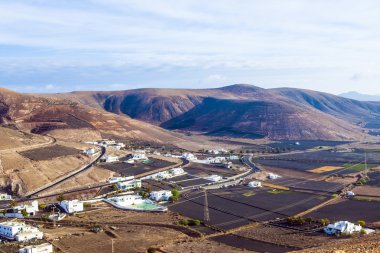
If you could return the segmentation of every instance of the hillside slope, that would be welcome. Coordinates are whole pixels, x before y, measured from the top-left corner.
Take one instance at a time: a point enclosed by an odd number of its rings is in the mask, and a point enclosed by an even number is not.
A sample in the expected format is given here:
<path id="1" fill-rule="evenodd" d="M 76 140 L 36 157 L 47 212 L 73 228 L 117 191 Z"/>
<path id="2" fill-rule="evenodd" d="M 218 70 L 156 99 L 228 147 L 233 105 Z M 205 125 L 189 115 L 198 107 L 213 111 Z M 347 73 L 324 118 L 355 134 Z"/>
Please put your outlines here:
<path id="1" fill-rule="evenodd" d="M 178 137 L 175 137 L 169 132 L 155 126 L 123 116 L 118 115 L 78 104 L 69 100 L 63 100 L 51 98 L 44 98 L 37 96 L 19 94 L 10 90 L 0 89 L 0 124 L 14 127 L 24 131 L 28 131 L 39 134 L 48 134 L 66 139 L 79 140 L 87 140 L 97 138 L 101 138 L 102 135 L 113 135 L 137 140 L 163 143 L 176 141 Z"/>

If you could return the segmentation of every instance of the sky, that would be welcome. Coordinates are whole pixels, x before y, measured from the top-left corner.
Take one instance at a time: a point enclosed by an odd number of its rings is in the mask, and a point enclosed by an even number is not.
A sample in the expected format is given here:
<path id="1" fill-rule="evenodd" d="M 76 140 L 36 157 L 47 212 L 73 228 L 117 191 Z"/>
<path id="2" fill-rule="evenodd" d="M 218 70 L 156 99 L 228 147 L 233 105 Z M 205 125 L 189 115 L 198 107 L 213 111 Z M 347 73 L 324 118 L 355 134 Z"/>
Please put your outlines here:
<path id="1" fill-rule="evenodd" d="M 290 87 L 318 90 L 335 94 L 350 91 L 372 94 L 380 94 L 380 3 L 376 0 L 212 0 L 134 0 L 0 0 L 0 86 L 22 92 L 52 93 L 79 90 L 117 90 L 152 87 L 167 88 L 199 88 L 218 87 L 238 83 L 251 84 L 265 88 Z"/>

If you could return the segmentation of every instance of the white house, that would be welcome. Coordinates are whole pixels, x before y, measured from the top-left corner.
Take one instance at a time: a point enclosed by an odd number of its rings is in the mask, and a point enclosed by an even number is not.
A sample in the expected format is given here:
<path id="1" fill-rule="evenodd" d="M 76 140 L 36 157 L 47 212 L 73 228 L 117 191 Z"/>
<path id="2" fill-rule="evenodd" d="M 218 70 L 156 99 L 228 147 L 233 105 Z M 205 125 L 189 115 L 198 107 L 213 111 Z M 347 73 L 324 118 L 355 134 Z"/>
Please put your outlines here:
<path id="1" fill-rule="evenodd" d="M 194 155 L 190 153 L 185 153 L 183 154 L 182 154 L 181 158 L 188 160 L 191 160 L 189 161 L 193 160 L 197 160 L 197 157 Z"/>
<path id="2" fill-rule="evenodd" d="M 281 176 L 278 175 L 273 173 L 269 173 L 268 176 L 268 178 L 274 180 L 272 179 L 277 179 L 281 177 Z"/>
<path id="3" fill-rule="evenodd" d="M 258 188 L 262 187 L 262 183 L 258 181 L 252 181 L 248 183 L 248 187 L 254 188 Z"/>
<path id="4" fill-rule="evenodd" d="M 52 244 L 48 243 L 43 243 L 45 244 L 36 245 L 32 245 L 24 247 L 19 250 L 19 253 L 53 253 L 53 248 Z"/>
<path id="5" fill-rule="evenodd" d="M 239 156 L 235 155 L 230 155 L 228 159 L 231 160 L 239 160 L 240 159 Z"/>
<path id="6" fill-rule="evenodd" d="M 35 215 L 39 210 L 38 205 L 38 201 L 36 200 L 32 202 L 31 203 L 30 205 L 24 204 L 26 205 L 20 205 L 13 208 L 16 209 L 20 211 L 20 213 L 23 209 L 24 210 L 30 215 Z"/>
<path id="7" fill-rule="evenodd" d="M 72 213 L 81 212 L 85 209 L 84 208 L 83 202 L 82 202 L 78 200 L 62 200 L 59 205 L 63 208 L 65 212 L 70 214 Z"/>
<path id="8" fill-rule="evenodd" d="M 11 222 L 7 221 L 9 222 L 4 222 L 0 223 L 0 236 L 12 240 L 16 240 L 20 242 L 26 241 L 34 239 L 42 239 L 43 237 L 43 232 L 39 231 L 38 228 L 33 227 L 29 226 L 24 223 L 16 222 Z"/>
<path id="9" fill-rule="evenodd" d="M 12 195 L 8 195 L 7 193 L 0 193 L 0 201 L 7 201 L 12 200 Z"/>
<path id="10" fill-rule="evenodd" d="M 101 162 L 111 163 L 114 162 L 118 162 L 119 160 L 119 158 L 115 156 L 108 155 L 106 156 L 102 158 L 101 157 Z"/>
<path id="11" fill-rule="evenodd" d="M 330 235 L 337 234 L 351 234 L 356 232 L 360 232 L 362 230 L 362 226 L 360 225 L 356 225 L 347 221 L 339 221 L 333 224 L 329 224 L 324 230 L 325 233 Z"/>
<path id="12" fill-rule="evenodd" d="M 117 182 L 116 184 L 117 188 L 121 190 L 130 190 L 136 188 L 141 188 L 142 184 L 140 179 L 134 179 L 129 181 Z"/>
<path id="13" fill-rule="evenodd" d="M 346 195 L 349 199 L 350 198 L 355 196 L 355 193 L 351 191 L 347 191 Z"/>
<path id="14" fill-rule="evenodd" d="M 135 160 L 146 160 L 147 158 L 145 154 L 143 153 L 136 153 L 132 155 L 132 159 Z"/>
<path id="15" fill-rule="evenodd" d="M 168 201 L 171 196 L 172 198 L 172 192 L 167 190 L 163 190 L 159 191 L 153 191 L 151 192 L 149 197 L 153 200 L 158 202 L 161 201 Z"/>
<path id="16" fill-rule="evenodd" d="M 115 183 L 123 181 L 133 180 L 134 178 L 134 176 L 129 176 L 127 177 L 112 177 L 107 180 L 107 182 L 113 184 L 111 183 Z"/>
<path id="17" fill-rule="evenodd" d="M 96 154 L 97 150 L 94 148 L 91 148 L 84 150 L 83 153 L 89 156 L 92 156 Z"/>
<path id="18" fill-rule="evenodd" d="M 177 168 L 173 168 L 169 170 L 169 173 L 172 174 L 173 177 L 181 175 L 186 174 L 186 173 L 183 168 L 179 167 Z"/>
<path id="19" fill-rule="evenodd" d="M 215 182 L 217 182 L 223 179 L 222 178 L 222 177 L 218 175 L 211 175 L 208 177 L 204 179 Z"/>

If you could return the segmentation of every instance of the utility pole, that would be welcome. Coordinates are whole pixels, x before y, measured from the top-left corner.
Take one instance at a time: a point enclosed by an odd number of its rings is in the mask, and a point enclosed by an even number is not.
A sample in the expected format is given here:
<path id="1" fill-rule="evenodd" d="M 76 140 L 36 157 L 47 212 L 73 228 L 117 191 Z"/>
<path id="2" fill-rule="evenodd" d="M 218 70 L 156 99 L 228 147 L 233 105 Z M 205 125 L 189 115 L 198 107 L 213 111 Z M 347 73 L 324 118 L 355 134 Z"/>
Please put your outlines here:
<path id="1" fill-rule="evenodd" d="M 210 217 L 209 213 L 208 202 L 207 191 L 205 188 L 204 193 L 204 221 L 205 223 L 210 221 Z"/>
<path id="2" fill-rule="evenodd" d="M 114 239 L 111 239 L 111 249 L 112 251 L 110 252 L 114 253 Z"/>

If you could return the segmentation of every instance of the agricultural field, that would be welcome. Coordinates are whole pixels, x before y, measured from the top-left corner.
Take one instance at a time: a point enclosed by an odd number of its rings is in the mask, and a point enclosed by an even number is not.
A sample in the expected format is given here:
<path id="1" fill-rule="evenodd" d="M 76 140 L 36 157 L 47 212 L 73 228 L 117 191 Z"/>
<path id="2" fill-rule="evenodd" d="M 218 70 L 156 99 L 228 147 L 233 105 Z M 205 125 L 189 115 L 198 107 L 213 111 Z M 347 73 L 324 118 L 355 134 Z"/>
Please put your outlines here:
<path id="1" fill-rule="evenodd" d="M 164 160 L 153 158 L 149 158 L 149 161 L 145 162 L 138 163 L 132 164 L 121 162 L 109 163 L 105 163 L 99 164 L 99 166 L 108 170 L 110 170 L 119 174 L 122 176 L 135 176 L 151 171 L 161 168 L 171 166 L 176 164 L 165 160 Z"/>
<path id="2" fill-rule="evenodd" d="M 322 147 L 333 147 L 350 143 L 351 142 L 339 141 L 330 141 L 310 140 L 288 140 L 290 141 L 285 141 L 277 142 L 265 145 L 271 148 L 285 149 L 290 150 L 305 150 Z"/>
<path id="3" fill-rule="evenodd" d="M 380 171 L 378 171 L 374 172 L 368 173 L 368 176 L 370 180 L 366 183 L 366 185 L 373 186 L 375 186 L 380 187 Z"/>
<path id="4" fill-rule="evenodd" d="M 258 189 L 253 189 L 243 186 L 225 189 L 213 190 L 208 191 L 208 199 L 210 218 L 210 225 L 223 229 L 229 229 L 238 227 L 249 223 L 253 221 L 264 221 L 273 220 L 277 218 L 285 218 L 297 214 L 323 202 L 329 199 L 328 197 L 318 196 L 306 193 L 302 193 L 291 191 L 270 190 L 266 188 Z M 171 210 L 192 218 L 203 220 L 204 208 L 204 192 L 192 192 L 179 202 L 169 206 L 170 211 Z"/>
<path id="5" fill-rule="evenodd" d="M 219 166 L 207 164 L 194 163 L 190 163 L 185 169 L 185 171 L 192 175 L 197 176 L 203 177 L 214 174 L 217 174 L 224 177 L 230 177 L 238 174 L 239 173 L 230 169 Z"/>
<path id="6" fill-rule="evenodd" d="M 81 151 L 75 148 L 58 145 L 53 145 L 55 146 L 39 148 L 26 151 L 20 152 L 21 155 L 31 160 L 38 161 L 48 160 L 56 158 L 61 157 L 79 154 L 80 152 Z"/>
<path id="7" fill-rule="evenodd" d="M 353 222 L 357 222 L 359 220 L 364 220 L 368 223 L 375 223 L 380 221 L 380 201 L 375 201 L 355 200 L 345 199 L 335 204 L 331 204 L 324 207 L 307 215 L 316 219 L 327 218 L 332 221 L 336 221 L 345 220 Z"/>
<path id="8" fill-rule="evenodd" d="M 330 193 L 334 193 L 344 188 L 344 184 L 338 183 L 321 181 L 309 180 L 294 178 L 283 177 L 278 179 L 267 181 L 274 184 L 293 188 L 291 189 L 307 190 L 314 191 L 318 191 Z"/>

